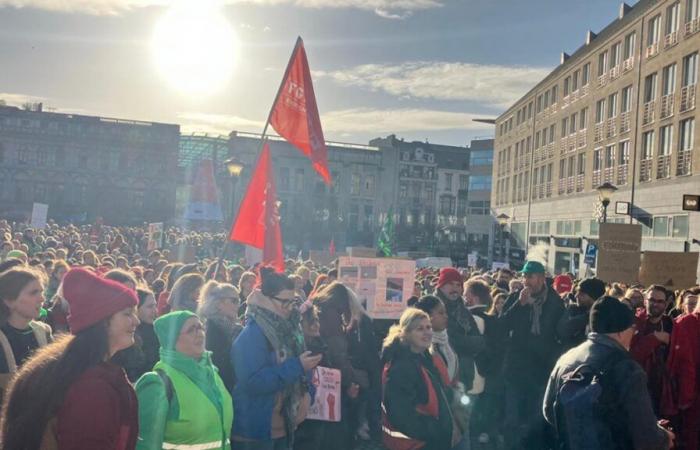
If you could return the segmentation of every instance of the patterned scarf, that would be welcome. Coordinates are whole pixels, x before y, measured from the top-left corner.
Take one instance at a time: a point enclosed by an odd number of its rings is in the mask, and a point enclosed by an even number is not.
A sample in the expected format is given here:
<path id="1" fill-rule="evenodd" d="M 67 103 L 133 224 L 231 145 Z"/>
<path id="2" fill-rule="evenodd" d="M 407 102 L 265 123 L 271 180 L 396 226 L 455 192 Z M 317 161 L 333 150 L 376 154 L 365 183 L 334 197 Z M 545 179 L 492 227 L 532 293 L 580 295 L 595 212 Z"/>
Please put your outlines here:
<path id="1" fill-rule="evenodd" d="M 301 324 L 301 316 L 298 310 L 293 309 L 290 317 L 286 319 L 271 311 L 255 304 L 249 304 L 245 315 L 253 319 L 259 326 L 277 354 L 277 360 L 279 364 L 290 358 L 297 357 L 305 351 L 305 344 Z M 292 442 L 295 426 L 295 420 L 305 391 L 304 382 L 302 381 L 286 386 L 282 394 L 282 412 L 289 442 Z"/>
<path id="2" fill-rule="evenodd" d="M 540 335 L 541 332 L 540 327 L 540 320 L 543 306 L 547 298 L 547 290 L 545 286 L 539 295 L 532 295 L 531 297 L 533 301 L 532 305 L 531 314 L 531 333 L 534 335 Z"/>

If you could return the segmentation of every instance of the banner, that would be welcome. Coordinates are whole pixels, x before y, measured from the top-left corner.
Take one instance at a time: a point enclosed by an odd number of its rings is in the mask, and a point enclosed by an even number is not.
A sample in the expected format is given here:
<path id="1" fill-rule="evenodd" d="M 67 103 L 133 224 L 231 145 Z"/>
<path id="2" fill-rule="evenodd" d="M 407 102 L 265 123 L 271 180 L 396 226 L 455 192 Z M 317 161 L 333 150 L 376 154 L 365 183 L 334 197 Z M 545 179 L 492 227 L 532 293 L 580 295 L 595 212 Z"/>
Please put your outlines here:
<path id="1" fill-rule="evenodd" d="M 596 277 L 608 283 L 619 282 L 631 284 L 638 281 L 641 251 L 641 224 L 600 223 Z"/>
<path id="2" fill-rule="evenodd" d="M 341 374 L 340 370 L 318 366 L 314 370 L 311 382 L 317 388 L 314 399 L 305 418 L 324 421 L 337 422 L 341 421 Z"/>
<path id="3" fill-rule="evenodd" d="M 452 259 L 448 257 L 427 257 L 427 258 L 416 259 L 416 265 L 418 269 L 425 268 L 434 268 L 438 269 L 446 267 L 452 267 L 453 265 Z"/>
<path id="4" fill-rule="evenodd" d="M 339 280 L 354 291 L 357 295 L 361 303 L 365 304 L 368 315 L 376 319 L 399 319 L 406 306 L 406 302 L 412 295 L 415 279 L 415 273 L 416 265 L 415 261 L 383 258 L 373 258 L 339 257 Z"/>
<path id="5" fill-rule="evenodd" d="M 697 277 L 698 253 L 645 251 L 642 257 L 642 262 L 639 274 L 639 281 L 646 287 L 653 284 L 659 284 L 673 290 L 677 290 L 689 288 L 695 286 L 697 281 Z"/>
<path id="6" fill-rule="evenodd" d="M 47 222 L 48 204 L 38 203 L 33 203 L 32 213 L 31 220 L 31 228 L 40 228 L 42 229 L 46 227 Z"/>
<path id="7" fill-rule="evenodd" d="M 147 249 L 149 252 L 154 250 L 162 248 L 163 240 L 163 223 L 162 222 L 158 223 L 150 223 L 148 230 L 148 240 Z"/>
<path id="8" fill-rule="evenodd" d="M 501 269 L 509 269 L 509 263 L 505 262 L 498 262 L 494 261 L 493 263 L 492 261 L 492 266 L 491 270 L 494 271 Z"/>

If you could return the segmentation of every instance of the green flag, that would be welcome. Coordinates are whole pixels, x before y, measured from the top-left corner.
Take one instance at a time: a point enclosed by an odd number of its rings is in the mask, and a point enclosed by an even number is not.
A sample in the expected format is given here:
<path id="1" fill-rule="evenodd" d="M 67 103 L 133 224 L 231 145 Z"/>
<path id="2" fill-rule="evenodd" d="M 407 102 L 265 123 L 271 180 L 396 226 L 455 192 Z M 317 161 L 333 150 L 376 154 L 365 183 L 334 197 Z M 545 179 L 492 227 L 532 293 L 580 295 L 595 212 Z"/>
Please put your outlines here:
<path id="1" fill-rule="evenodd" d="M 387 216 L 381 230 L 379 234 L 378 243 L 378 247 L 383 256 L 388 257 L 393 255 L 394 226 L 393 213 L 390 211 Z"/>

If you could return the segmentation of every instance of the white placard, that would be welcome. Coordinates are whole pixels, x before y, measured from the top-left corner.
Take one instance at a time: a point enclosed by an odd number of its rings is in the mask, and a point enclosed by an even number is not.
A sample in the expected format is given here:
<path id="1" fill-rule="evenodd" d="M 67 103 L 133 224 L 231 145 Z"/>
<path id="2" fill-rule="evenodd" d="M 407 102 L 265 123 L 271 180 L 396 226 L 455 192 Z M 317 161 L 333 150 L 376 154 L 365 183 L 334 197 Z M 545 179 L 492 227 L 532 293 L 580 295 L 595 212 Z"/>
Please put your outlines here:
<path id="1" fill-rule="evenodd" d="M 31 220 L 31 224 L 32 228 L 45 228 L 47 223 L 48 204 L 38 203 L 33 203 L 32 215 Z"/>
<path id="2" fill-rule="evenodd" d="M 311 382 L 315 386 L 316 390 L 314 400 L 310 407 L 306 418 L 310 419 L 333 422 L 339 422 L 341 419 L 341 374 L 340 370 L 318 366 L 314 370 Z"/>
<path id="3" fill-rule="evenodd" d="M 148 243 L 147 248 L 149 252 L 162 247 L 163 237 L 163 230 L 164 226 L 162 222 L 158 223 L 149 223 L 148 239 Z"/>

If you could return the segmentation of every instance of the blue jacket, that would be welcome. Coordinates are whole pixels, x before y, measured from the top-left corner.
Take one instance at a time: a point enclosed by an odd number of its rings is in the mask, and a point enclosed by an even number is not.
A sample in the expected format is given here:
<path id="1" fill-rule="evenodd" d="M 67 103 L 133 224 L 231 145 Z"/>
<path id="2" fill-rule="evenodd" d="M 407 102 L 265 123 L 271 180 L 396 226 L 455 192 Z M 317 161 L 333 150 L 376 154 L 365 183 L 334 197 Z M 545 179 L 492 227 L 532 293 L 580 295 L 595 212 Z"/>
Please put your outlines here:
<path id="1" fill-rule="evenodd" d="M 271 425 L 272 413 L 276 397 L 286 386 L 300 381 L 305 372 L 298 357 L 288 359 L 281 364 L 277 362 L 276 353 L 268 341 L 259 325 L 250 317 L 246 326 L 234 342 L 231 351 L 231 357 L 237 382 L 233 390 L 233 401 L 236 413 L 234 418 L 233 431 L 232 435 L 257 440 L 266 440 L 271 439 Z"/>

